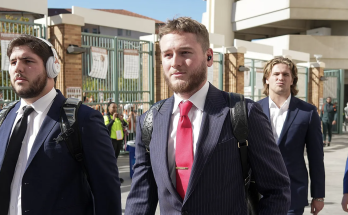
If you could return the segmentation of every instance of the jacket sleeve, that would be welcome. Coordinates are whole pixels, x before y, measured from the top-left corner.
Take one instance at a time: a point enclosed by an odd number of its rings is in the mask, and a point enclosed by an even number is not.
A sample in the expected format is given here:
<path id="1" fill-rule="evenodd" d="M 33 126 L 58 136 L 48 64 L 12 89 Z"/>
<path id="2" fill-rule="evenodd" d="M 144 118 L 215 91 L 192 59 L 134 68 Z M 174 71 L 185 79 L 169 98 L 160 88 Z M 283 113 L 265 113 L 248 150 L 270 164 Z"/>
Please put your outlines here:
<path id="1" fill-rule="evenodd" d="M 256 181 L 257 189 L 262 196 L 262 198 L 259 202 L 259 215 L 281 215 L 286 214 L 289 209 L 291 196 L 290 193 L 290 180 L 282 156 L 273 136 L 270 124 L 267 117 L 263 112 L 260 104 L 247 100 L 248 114 L 248 124 L 249 130 L 248 139 L 249 143 L 248 150 L 248 156 L 253 175 Z"/>
<path id="2" fill-rule="evenodd" d="M 314 107 L 311 111 L 311 115 L 309 124 L 305 140 L 306 142 L 307 153 L 309 168 L 309 172 L 311 183 L 310 185 L 311 189 L 311 196 L 314 198 L 320 198 L 325 197 L 325 179 L 324 160 L 323 143 L 320 120 L 317 112 Z"/>
<path id="3" fill-rule="evenodd" d="M 90 186 L 93 194 L 95 206 L 95 215 L 121 215 L 121 196 L 119 176 L 117 163 L 110 137 L 102 116 L 99 112 L 85 107 L 85 111 L 79 115 L 79 123 L 81 131 L 81 138 L 83 146 L 85 163 L 90 179 Z"/>
<path id="4" fill-rule="evenodd" d="M 348 194 L 348 159 L 347 157 L 345 171 L 343 182 L 343 194 Z"/>
<path id="5" fill-rule="evenodd" d="M 139 119 L 137 125 L 137 129 L 135 153 L 136 161 L 134 167 L 134 172 L 132 180 L 132 184 L 130 192 L 128 196 L 126 204 L 125 215 L 154 215 L 157 207 L 158 199 L 157 191 L 157 187 L 152 170 L 150 158 L 150 153 L 146 152 L 145 146 L 142 142 L 141 131 L 141 121 L 144 117 L 144 113 Z"/>

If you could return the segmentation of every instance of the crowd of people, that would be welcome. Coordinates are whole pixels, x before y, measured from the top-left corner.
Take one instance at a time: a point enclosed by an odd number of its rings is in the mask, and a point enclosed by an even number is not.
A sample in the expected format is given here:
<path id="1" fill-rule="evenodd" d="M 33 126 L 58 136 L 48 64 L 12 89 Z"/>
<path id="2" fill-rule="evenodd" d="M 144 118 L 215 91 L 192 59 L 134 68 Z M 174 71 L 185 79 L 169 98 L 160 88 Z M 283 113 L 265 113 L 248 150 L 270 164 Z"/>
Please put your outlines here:
<path id="1" fill-rule="evenodd" d="M 297 98 L 298 70 L 293 61 L 284 57 L 276 57 L 267 62 L 263 70 L 263 82 L 265 98 L 257 102 L 217 89 L 207 81 L 207 68 L 213 65 L 213 51 L 210 47 L 209 34 L 205 26 L 188 17 L 180 17 L 169 21 L 160 28 L 159 37 L 164 79 L 175 95 L 156 104 L 149 122 L 146 113 L 138 116 L 132 107 L 122 113 L 115 102 L 109 101 L 105 107 L 90 108 L 86 102 L 79 107 L 76 117 L 75 129 L 63 129 L 69 125 L 63 123 L 62 108 L 67 99 L 54 86 L 60 67 L 56 51 L 48 41 L 33 36 L 23 35 L 11 41 L 7 53 L 10 60 L 9 72 L 13 89 L 22 100 L 6 110 L 0 129 L 0 215 L 42 214 L 87 215 L 122 215 L 120 185 L 124 179 L 119 178 L 117 161 L 123 142 L 129 132 L 135 139 L 135 153 L 136 159 L 130 192 L 127 199 L 125 211 L 126 215 L 154 214 L 158 205 L 162 214 L 204 215 L 219 214 L 247 215 L 253 206 L 259 215 L 303 215 L 305 206 L 310 205 L 312 214 L 318 215 L 323 208 L 325 200 L 325 177 L 323 144 L 331 145 L 331 128 L 336 122 L 336 108 L 328 97 L 319 114 L 316 107 Z M 259 199 L 248 205 L 248 189 L 243 174 L 245 170 L 250 173 Z M 241 97 L 238 113 L 244 112 L 245 126 L 232 130 L 236 115 L 237 101 L 229 99 Z M 72 158 L 70 143 L 74 134 L 83 150 Z M 348 193 L 343 195 L 342 204 L 343 210 L 348 211 Z M 242 165 L 244 156 L 241 148 L 246 149 L 248 166 Z M 303 154 L 307 150 L 308 168 Z M 145 133 L 143 128 L 150 128 L 152 133 Z M 308 203 L 308 189 L 312 200 Z M 348 186 L 347 176 L 344 192 Z M 320 131 L 322 121 L 324 132 Z M 240 140 L 241 135 L 246 139 Z"/>

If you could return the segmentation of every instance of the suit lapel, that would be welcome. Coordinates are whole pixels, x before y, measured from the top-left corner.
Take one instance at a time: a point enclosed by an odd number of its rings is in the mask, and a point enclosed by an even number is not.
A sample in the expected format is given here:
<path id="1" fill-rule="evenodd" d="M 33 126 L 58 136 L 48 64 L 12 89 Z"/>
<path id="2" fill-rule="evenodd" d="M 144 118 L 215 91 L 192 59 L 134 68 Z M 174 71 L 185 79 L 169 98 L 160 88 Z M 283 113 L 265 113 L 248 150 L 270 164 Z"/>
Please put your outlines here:
<path id="1" fill-rule="evenodd" d="M 176 197 L 179 202 L 182 202 L 181 198 L 173 184 L 169 173 L 168 164 L 168 140 L 169 130 L 171 119 L 174 102 L 174 95 L 173 97 L 168 98 L 159 111 L 154 110 L 153 122 L 154 130 L 154 136 L 152 137 L 152 141 L 150 145 L 151 156 L 155 156 L 153 161 L 159 166 L 159 171 L 161 174 L 162 179 L 166 187 L 172 195 Z"/>
<path id="2" fill-rule="evenodd" d="M 15 106 L 9 113 L 6 117 L 3 123 L 0 128 L 0 166 L 1 168 L 2 164 L 6 150 L 10 135 L 13 125 L 14 122 L 17 115 L 17 110 L 18 110 L 20 106 L 20 102 L 18 102 Z"/>
<path id="3" fill-rule="evenodd" d="M 60 117 L 60 113 L 61 107 L 65 99 L 63 95 L 62 95 L 59 90 L 58 93 L 55 98 L 52 105 L 45 118 L 39 130 L 31 150 L 26 167 L 26 170 L 30 164 L 41 146 L 44 142 L 49 134 L 53 128 L 58 122 Z"/>
<path id="4" fill-rule="evenodd" d="M 298 109 L 296 105 L 299 100 L 298 98 L 291 96 L 291 100 L 290 102 L 288 111 L 285 122 L 284 122 L 282 130 L 279 138 L 277 144 L 279 145 L 281 142 L 285 134 L 291 125 L 295 118 L 298 112 Z"/>
<path id="5" fill-rule="evenodd" d="M 210 84 L 209 83 L 209 88 L 205 103 L 203 114 L 202 122 L 196 150 L 191 174 L 186 195 L 184 200 L 184 204 L 190 196 L 194 190 L 197 183 L 203 171 L 205 166 L 213 153 L 219 139 L 220 134 L 222 126 L 229 110 L 229 108 L 224 97 L 223 98 L 222 92 Z"/>

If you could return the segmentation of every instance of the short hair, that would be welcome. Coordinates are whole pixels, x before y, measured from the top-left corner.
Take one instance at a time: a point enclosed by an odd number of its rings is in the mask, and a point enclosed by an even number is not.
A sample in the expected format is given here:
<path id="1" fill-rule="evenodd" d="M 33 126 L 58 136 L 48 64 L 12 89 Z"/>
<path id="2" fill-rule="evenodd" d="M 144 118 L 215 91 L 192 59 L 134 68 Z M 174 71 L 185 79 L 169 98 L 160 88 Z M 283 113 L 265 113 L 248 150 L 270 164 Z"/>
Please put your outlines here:
<path id="1" fill-rule="evenodd" d="M 167 21 L 166 24 L 159 29 L 159 36 L 160 40 L 164 35 L 172 33 L 180 34 L 183 33 L 191 33 L 196 35 L 197 42 L 198 41 L 201 45 L 202 49 L 204 52 L 208 50 L 210 45 L 209 38 L 209 34 L 205 26 L 197 21 L 192 19 L 189 17 L 179 17 L 179 18 Z"/>
<path id="2" fill-rule="evenodd" d="M 46 43 L 34 36 L 29 35 L 25 34 L 23 34 L 18 37 L 12 40 L 9 45 L 7 51 L 7 55 L 9 59 L 14 49 L 14 48 L 20 46 L 26 46 L 30 48 L 32 52 L 39 56 L 42 60 L 46 69 L 46 64 L 49 57 L 54 56 L 54 55 L 51 49 Z"/>
<path id="3" fill-rule="evenodd" d="M 263 87 L 263 92 L 267 97 L 269 94 L 269 86 L 270 85 L 266 84 L 267 77 L 268 78 L 272 72 L 273 67 L 278 64 L 286 64 L 289 68 L 291 72 L 291 76 L 293 80 L 293 84 L 291 86 L 291 94 L 295 96 L 298 92 L 297 86 L 298 76 L 298 70 L 296 66 L 290 59 L 283 57 L 275 57 L 275 58 L 267 62 L 263 70 L 263 80 L 262 78 L 264 89 Z"/>

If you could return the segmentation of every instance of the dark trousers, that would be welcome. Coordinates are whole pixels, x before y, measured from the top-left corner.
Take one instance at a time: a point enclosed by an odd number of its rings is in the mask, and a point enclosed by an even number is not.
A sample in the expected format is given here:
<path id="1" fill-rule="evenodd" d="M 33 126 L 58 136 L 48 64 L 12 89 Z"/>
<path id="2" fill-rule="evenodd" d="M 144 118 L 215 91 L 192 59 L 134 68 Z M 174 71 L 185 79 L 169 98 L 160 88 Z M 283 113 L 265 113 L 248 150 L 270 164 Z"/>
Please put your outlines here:
<path id="1" fill-rule="evenodd" d="M 289 210 L 287 214 L 288 215 L 303 215 L 304 211 L 304 208 L 300 208 L 302 209 Z"/>
<path id="2" fill-rule="evenodd" d="M 322 122 L 323 126 L 323 141 L 326 141 L 326 133 L 328 133 L 328 142 L 331 142 L 332 132 L 332 123 L 328 122 Z"/>
<path id="3" fill-rule="evenodd" d="M 110 139 L 112 140 L 112 144 L 114 148 L 115 152 L 116 159 L 117 157 L 118 159 L 118 157 L 120 153 L 121 148 L 122 150 L 123 144 L 123 138 L 122 140 Z"/>

